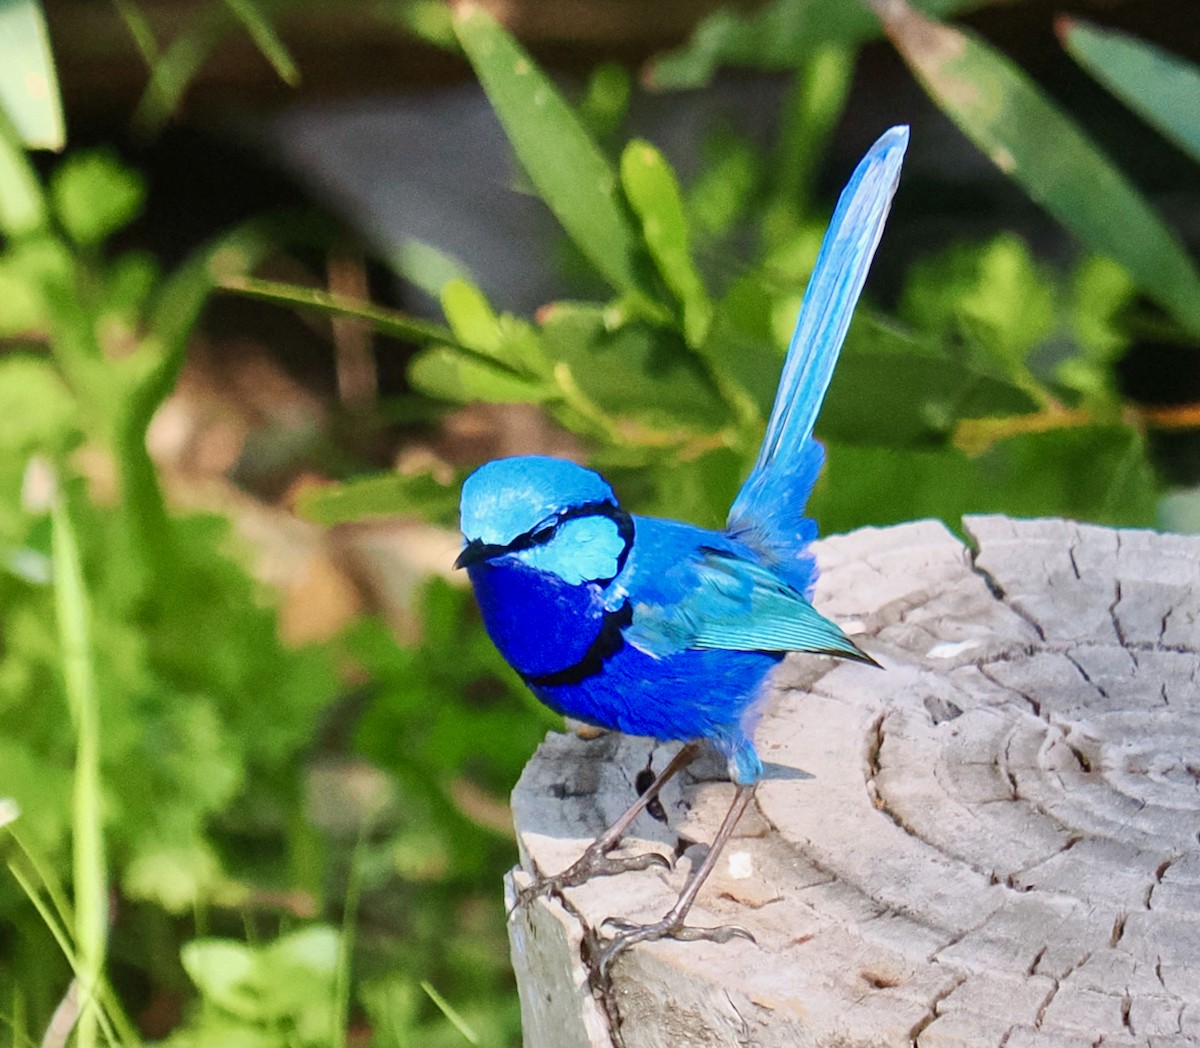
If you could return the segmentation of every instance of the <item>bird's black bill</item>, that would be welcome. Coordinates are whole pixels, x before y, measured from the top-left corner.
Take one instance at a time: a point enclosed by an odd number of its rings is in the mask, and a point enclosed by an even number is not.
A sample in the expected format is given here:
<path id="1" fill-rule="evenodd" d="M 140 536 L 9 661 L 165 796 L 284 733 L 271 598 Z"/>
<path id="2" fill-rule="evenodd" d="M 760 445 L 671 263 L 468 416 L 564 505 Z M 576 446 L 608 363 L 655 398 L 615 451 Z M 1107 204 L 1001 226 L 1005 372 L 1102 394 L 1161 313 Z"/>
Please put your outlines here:
<path id="1" fill-rule="evenodd" d="M 507 547 L 482 543 L 480 540 L 470 540 L 462 550 L 456 559 L 453 565 L 455 569 L 465 568 L 488 559 L 493 556 L 506 551 Z"/>

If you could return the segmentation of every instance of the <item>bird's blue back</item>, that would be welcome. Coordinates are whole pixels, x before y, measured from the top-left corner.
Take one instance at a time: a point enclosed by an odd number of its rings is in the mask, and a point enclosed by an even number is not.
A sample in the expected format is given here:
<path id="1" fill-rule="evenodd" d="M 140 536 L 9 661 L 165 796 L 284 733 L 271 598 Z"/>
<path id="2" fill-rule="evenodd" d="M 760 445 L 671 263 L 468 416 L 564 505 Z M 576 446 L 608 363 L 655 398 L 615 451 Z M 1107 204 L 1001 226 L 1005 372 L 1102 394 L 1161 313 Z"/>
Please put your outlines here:
<path id="1" fill-rule="evenodd" d="M 535 455 L 488 462 L 466 480 L 462 495 L 463 549 L 457 564 L 467 567 L 487 629 L 500 651 L 542 701 L 564 714 L 607 728 L 664 739 L 708 739 L 726 756 L 734 782 L 750 785 L 762 772 L 750 737 L 769 672 L 788 650 L 865 658 L 849 639 L 807 601 L 817 574 L 809 546 L 817 531 L 802 511 L 823 459 L 812 430 L 888 212 L 908 139 L 908 128 L 896 127 L 882 135 L 861 161 L 838 202 L 807 289 L 759 456 L 730 511 L 725 532 L 627 514 L 601 476 L 572 463 Z"/>

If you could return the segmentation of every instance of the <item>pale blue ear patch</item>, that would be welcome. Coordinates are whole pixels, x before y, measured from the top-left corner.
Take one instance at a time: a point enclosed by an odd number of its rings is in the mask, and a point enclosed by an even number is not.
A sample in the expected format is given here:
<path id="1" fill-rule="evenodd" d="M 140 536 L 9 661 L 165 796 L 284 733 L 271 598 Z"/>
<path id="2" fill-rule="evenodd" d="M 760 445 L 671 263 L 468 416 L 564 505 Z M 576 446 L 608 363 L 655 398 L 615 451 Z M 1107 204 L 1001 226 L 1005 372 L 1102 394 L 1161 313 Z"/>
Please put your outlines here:
<path id="1" fill-rule="evenodd" d="M 620 558 L 625 549 L 625 541 L 616 522 L 606 515 L 589 515 L 568 520 L 559 525 L 551 542 L 521 551 L 519 555 L 524 562 L 540 570 L 553 573 L 571 585 L 610 579 L 618 573 Z"/>

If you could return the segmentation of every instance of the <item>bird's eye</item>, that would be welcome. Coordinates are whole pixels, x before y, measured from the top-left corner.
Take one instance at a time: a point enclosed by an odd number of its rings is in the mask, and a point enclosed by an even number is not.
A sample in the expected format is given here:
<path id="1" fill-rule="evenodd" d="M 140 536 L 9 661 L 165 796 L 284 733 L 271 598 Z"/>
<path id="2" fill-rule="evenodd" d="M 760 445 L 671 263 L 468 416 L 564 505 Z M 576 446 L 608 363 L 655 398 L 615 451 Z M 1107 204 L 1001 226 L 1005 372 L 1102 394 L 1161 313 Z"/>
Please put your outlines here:
<path id="1" fill-rule="evenodd" d="M 550 541 L 553 537 L 555 533 L 557 522 L 540 527 L 530 534 L 530 540 L 532 544 L 544 544 Z"/>

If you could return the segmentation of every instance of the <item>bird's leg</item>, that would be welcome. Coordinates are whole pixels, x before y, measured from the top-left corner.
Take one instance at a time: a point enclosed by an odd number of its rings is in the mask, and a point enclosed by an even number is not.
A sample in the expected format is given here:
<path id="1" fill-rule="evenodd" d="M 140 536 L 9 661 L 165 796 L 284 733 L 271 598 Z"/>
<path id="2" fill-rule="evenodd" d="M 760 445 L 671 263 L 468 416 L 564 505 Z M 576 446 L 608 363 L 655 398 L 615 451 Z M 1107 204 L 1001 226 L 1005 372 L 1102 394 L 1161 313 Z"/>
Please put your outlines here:
<path id="1" fill-rule="evenodd" d="M 750 932 L 735 926 L 721 926 L 709 928 L 686 927 L 683 922 L 704 882 L 711 872 L 720 854 L 754 795 L 755 784 L 739 786 L 734 799 L 704 859 L 691 876 L 671 909 L 660 921 L 650 925 L 638 925 L 619 919 L 610 918 L 603 923 L 616 927 L 620 930 L 601 953 L 598 962 L 601 976 L 606 978 L 608 970 L 615 959 L 635 944 L 667 938 L 688 941 L 705 940 L 725 943 L 734 937 L 743 937 L 754 941 Z"/>
<path id="2" fill-rule="evenodd" d="M 601 835 L 591 843 L 580 858 L 565 870 L 557 874 L 538 877 L 518 894 L 513 910 L 548 892 L 576 886 L 595 876 L 606 876 L 628 871 L 646 869 L 653 865 L 668 866 L 667 862 L 659 853 L 651 852 L 640 855 L 617 858 L 609 857 L 607 853 L 616 846 L 635 819 L 659 794 L 666 783 L 699 755 L 700 743 L 692 742 L 685 745 L 627 810 Z"/>

